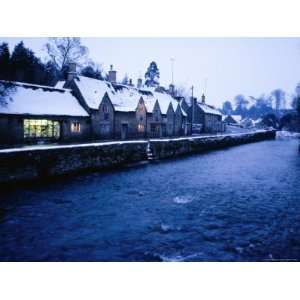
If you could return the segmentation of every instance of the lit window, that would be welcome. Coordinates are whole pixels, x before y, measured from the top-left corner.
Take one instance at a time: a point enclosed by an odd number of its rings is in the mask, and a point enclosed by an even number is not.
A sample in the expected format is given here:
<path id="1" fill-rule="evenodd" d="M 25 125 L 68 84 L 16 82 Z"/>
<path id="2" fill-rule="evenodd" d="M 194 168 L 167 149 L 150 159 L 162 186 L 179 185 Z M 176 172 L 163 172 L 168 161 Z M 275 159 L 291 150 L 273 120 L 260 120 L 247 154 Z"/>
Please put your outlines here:
<path id="1" fill-rule="evenodd" d="M 144 124 L 138 124 L 138 132 L 144 132 L 145 131 L 145 127 Z"/>
<path id="2" fill-rule="evenodd" d="M 80 122 L 72 122 L 71 125 L 71 132 L 78 133 L 82 130 L 81 129 Z"/>
<path id="3" fill-rule="evenodd" d="M 24 119 L 23 123 L 24 125 L 24 137 L 25 139 L 46 138 L 51 138 L 58 139 L 60 136 L 60 125 L 58 121 L 47 120 L 41 119 L 43 120 L 29 119 Z"/>

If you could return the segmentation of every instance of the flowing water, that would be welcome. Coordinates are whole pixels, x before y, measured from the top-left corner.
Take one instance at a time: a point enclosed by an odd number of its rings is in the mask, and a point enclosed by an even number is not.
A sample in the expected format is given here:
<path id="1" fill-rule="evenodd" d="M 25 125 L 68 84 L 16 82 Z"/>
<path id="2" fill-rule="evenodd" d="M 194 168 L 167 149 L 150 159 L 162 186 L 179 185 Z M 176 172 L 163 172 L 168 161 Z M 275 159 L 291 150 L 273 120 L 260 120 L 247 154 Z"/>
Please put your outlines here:
<path id="1" fill-rule="evenodd" d="M 169 160 L 146 164 L 115 171 L 94 173 L 71 178 L 63 178 L 54 182 L 38 183 L 8 191 L 1 191 L 0 212 L 0 261 L 247 261 L 300 260 L 300 158 L 297 140 L 274 140 L 239 146 L 173 160 Z"/>

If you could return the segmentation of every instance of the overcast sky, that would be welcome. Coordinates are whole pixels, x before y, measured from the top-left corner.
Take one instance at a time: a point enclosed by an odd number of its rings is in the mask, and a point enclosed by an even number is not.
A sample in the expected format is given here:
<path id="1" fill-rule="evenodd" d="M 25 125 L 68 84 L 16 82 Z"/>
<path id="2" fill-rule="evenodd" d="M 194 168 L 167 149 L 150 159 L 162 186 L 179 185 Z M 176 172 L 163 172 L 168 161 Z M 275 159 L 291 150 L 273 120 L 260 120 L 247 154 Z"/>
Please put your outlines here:
<path id="1" fill-rule="evenodd" d="M 234 96 L 241 93 L 247 96 L 258 96 L 264 93 L 268 93 L 276 88 L 282 88 L 289 94 L 294 92 L 295 86 L 300 80 L 300 38 L 294 38 L 82 38 L 82 43 L 88 47 L 90 56 L 94 61 L 103 65 L 104 69 L 108 70 L 111 63 L 118 72 L 117 77 L 121 81 L 126 72 L 135 84 L 139 75 L 143 76 L 150 62 L 155 60 L 160 70 L 161 85 L 168 86 L 171 81 L 171 58 L 175 58 L 174 69 L 174 82 L 179 85 L 183 85 L 187 88 L 194 84 L 194 94 L 199 97 L 205 87 L 205 78 L 207 78 L 207 84 L 206 88 L 207 102 L 220 107 L 222 102 L 226 100 L 232 100 Z M 0 41 L 5 41 L 9 43 L 11 50 L 20 39 L 39 56 L 43 58 L 46 54 L 43 46 L 46 42 L 47 38 L 0 38 Z"/>

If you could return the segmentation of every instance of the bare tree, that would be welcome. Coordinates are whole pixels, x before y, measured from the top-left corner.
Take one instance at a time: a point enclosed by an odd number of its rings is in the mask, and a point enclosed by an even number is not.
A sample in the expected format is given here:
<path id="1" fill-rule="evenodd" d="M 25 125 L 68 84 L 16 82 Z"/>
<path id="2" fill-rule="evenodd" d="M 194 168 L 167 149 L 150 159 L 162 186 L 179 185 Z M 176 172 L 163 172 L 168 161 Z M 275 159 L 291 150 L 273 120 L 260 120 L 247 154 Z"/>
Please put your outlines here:
<path id="1" fill-rule="evenodd" d="M 88 52 L 88 48 L 82 45 L 80 38 L 76 37 L 62 37 L 60 38 L 54 37 L 49 39 L 49 41 L 46 45 L 46 47 L 48 54 L 58 70 L 62 71 L 70 62 L 75 62 L 80 65 L 86 60 Z"/>

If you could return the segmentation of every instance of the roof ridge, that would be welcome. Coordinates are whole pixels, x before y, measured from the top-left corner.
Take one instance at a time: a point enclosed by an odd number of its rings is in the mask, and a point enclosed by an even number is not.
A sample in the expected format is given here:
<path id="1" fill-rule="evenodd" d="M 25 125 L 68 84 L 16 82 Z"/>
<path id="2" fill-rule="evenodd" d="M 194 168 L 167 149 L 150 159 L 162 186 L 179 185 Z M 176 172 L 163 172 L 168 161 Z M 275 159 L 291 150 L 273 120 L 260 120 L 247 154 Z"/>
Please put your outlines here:
<path id="1" fill-rule="evenodd" d="M 57 88 L 52 86 L 42 85 L 30 83 L 16 81 L 0 80 L 0 82 L 8 83 L 13 84 L 17 86 L 26 87 L 32 87 L 46 89 L 56 90 L 62 92 L 70 91 L 67 89 L 61 88 Z"/>

